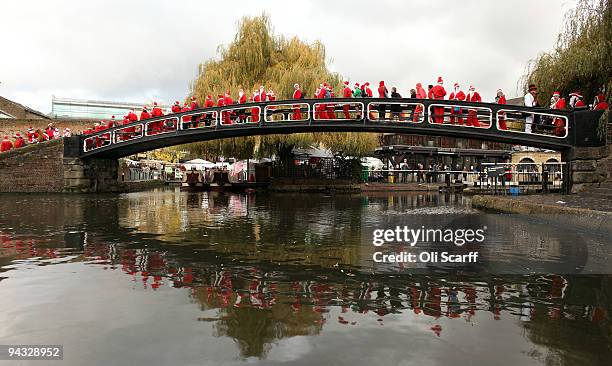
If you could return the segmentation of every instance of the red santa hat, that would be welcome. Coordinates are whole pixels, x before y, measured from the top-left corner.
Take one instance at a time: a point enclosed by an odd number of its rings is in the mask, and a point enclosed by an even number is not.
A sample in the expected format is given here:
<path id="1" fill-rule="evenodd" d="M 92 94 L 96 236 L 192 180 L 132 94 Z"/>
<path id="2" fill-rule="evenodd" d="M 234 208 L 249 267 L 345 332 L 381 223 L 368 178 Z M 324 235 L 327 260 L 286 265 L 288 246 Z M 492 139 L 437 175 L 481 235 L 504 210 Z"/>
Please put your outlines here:
<path id="1" fill-rule="evenodd" d="M 143 111 L 146 111 L 147 110 L 147 106 L 145 104 L 142 108 Z"/>
<path id="2" fill-rule="evenodd" d="M 602 93 L 601 93 L 596 96 L 597 103 L 601 103 L 605 101 L 605 95 Z"/>
<path id="3" fill-rule="evenodd" d="M 553 96 L 555 96 L 560 97 L 560 93 L 557 91 L 556 90 L 553 94 Z"/>
<path id="4" fill-rule="evenodd" d="M 344 81 L 343 85 L 344 84 L 346 86 L 350 85 L 349 84 L 349 82 L 348 81 Z"/>
<path id="5" fill-rule="evenodd" d="M 33 129 L 31 125 L 28 129 L 29 131 L 33 131 Z"/>
<path id="6" fill-rule="evenodd" d="M 359 83 L 355 83 L 354 86 L 358 88 L 360 85 Z"/>
<path id="7" fill-rule="evenodd" d="M 456 82 L 455 84 L 454 82 L 454 88 L 459 88 L 460 85 Z"/>
<path id="8" fill-rule="evenodd" d="M 196 99 L 195 95 L 194 97 L 193 95 L 191 98 L 192 101 L 195 101 Z"/>
<path id="9" fill-rule="evenodd" d="M 384 86 L 384 81 L 380 81 L 379 86 Z"/>
<path id="10" fill-rule="evenodd" d="M 297 83 L 295 83 L 294 86 L 295 89 L 298 89 L 299 88 L 299 84 Z"/>
<path id="11" fill-rule="evenodd" d="M 154 102 L 153 105 L 156 106 L 158 105 L 157 102 Z"/>
<path id="12" fill-rule="evenodd" d="M 20 133 L 16 133 L 15 136 L 16 137 L 18 138 L 21 137 Z"/>
<path id="13" fill-rule="evenodd" d="M 115 116 L 113 115 L 110 117 L 113 119 L 115 119 Z"/>
<path id="14" fill-rule="evenodd" d="M 177 99 L 174 103 L 175 105 L 179 105 L 179 101 Z"/>
<path id="15" fill-rule="evenodd" d="M 368 86 L 371 84 L 368 82 L 367 82 L 363 85 Z"/>
<path id="16" fill-rule="evenodd" d="M 443 80 L 441 76 L 439 76 L 437 80 L 437 83 L 441 85 L 442 83 L 443 85 Z"/>
<path id="17" fill-rule="evenodd" d="M 471 91 L 475 90 L 475 87 L 472 85 L 470 85 L 469 90 Z"/>
<path id="18" fill-rule="evenodd" d="M 5 140 L 8 140 L 9 138 L 8 134 L 7 136 L 6 134 L 4 137 Z"/>

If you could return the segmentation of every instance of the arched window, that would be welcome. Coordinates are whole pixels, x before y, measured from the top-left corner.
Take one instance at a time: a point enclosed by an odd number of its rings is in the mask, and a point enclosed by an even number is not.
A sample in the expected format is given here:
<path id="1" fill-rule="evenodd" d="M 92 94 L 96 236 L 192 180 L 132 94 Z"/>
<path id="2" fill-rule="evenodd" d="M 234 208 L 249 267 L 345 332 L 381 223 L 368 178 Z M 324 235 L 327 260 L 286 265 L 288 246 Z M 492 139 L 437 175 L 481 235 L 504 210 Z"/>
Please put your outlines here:
<path id="1" fill-rule="evenodd" d="M 561 171 L 561 165 L 559 161 L 555 158 L 549 158 L 545 163 L 545 168 L 550 172 L 556 172 L 554 173 Z"/>
<path id="2" fill-rule="evenodd" d="M 522 158 L 517 165 L 516 170 L 518 172 L 532 172 L 537 171 L 537 166 L 535 163 L 535 161 L 530 158 Z"/>

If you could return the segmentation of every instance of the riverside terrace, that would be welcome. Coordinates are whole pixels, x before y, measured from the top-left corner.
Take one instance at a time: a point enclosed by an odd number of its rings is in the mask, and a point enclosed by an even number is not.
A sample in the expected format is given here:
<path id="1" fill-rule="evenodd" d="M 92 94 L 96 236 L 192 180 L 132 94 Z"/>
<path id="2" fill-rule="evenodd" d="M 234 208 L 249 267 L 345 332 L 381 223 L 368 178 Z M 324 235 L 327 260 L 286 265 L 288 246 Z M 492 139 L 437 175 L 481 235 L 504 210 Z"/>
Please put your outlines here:
<path id="1" fill-rule="evenodd" d="M 311 132 L 363 132 L 402 133 L 473 138 L 564 151 L 577 147 L 593 147 L 605 145 L 605 141 L 597 135 L 597 126 L 602 112 L 578 109 L 570 111 L 522 107 L 520 106 L 424 99 L 335 98 L 326 99 L 284 100 L 207 108 L 138 121 L 108 129 L 89 135 L 81 135 L 66 145 L 65 155 L 69 157 L 114 159 L 137 153 L 185 143 L 241 136 Z M 534 116 L 530 132 L 525 132 L 528 116 Z"/>

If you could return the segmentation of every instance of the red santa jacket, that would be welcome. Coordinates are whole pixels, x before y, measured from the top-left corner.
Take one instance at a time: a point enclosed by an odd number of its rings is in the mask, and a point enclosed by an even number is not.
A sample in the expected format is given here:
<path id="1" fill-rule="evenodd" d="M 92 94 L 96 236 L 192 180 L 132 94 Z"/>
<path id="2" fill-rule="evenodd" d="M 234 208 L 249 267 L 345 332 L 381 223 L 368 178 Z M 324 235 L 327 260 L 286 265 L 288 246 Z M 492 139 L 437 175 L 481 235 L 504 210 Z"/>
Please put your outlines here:
<path id="1" fill-rule="evenodd" d="M 466 101 L 471 102 L 481 102 L 481 98 L 477 91 L 473 93 L 468 93 L 466 97 Z"/>
<path id="2" fill-rule="evenodd" d="M 446 94 L 446 92 L 443 86 L 441 85 L 436 85 L 431 89 L 431 93 L 433 97 L 433 99 L 444 99 L 444 97 Z"/>
<path id="3" fill-rule="evenodd" d="M 302 93 L 300 89 L 295 89 L 293 95 L 293 99 L 301 99 Z"/>
<path id="4" fill-rule="evenodd" d="M 198 106 L 197 100 L 196 102 L 195 100 L 191 102 L 189 108 L 191 109 L 189 110 L 194 110 L 199 109 L 199 104 Z"/>
<path id="5" fill-rule="evenodd" d="M 233 103 L 233 98 L 232 100 L 231 96 L 227 95 L 228 96 L 224 96 L 223 101 L 224 99 L 224 105 L 227 106 L 232 105 Z"/>
<path id="6" fill-rule="evenodd" d="M 24 144 L 24 139 L 21 137 L 17 137 L 14 144 L 14 148 L 18 148 L 23 147 L 25 143 Z"/>
<path id="7" fill-rule="evenodd" d="M 421 99 L 425 99 L 427 98 L 427 94 L 424 89 L 419 82 L 416 87 L 416 93 L 417 98 Z"/>
<path id="8" fill-rule="evenodd" d="M 217 101 L 217 106 L 225 106 L 225 101 L 224 97 L 219 97 Z"/>
<path id="9" fill-rule="evenodd" d="M 346 98 L 350 98 L 352 97 L 352 93 L 351 89 L 347 86 L 348 87 L 344 87 L 343 92 L 343 97 Z"/>
<path id="10" fill-rule="evenodd" d="M 370 87 L 368 86 L 366 86 L 365 89 L 367 96 L 368 97 L 373 97 L 373 93 Z"/>
<path id="11" fill-rule="evenodd" d="M 140 120 L 142 120 L 147 119 L 151 117 L 150 113 L 146 110 L 141 111 Z"/>
<path id="12" fill-rule="evenodd" d="M 500 97 L 497 102 L 499 104 L 506 104 L 507 101 L 506 100 L 505 96 L 504 95 L 500 96 Z"/>
<path id="13" fill-rule="evenodd" d="M 4 139 L 0 145 L 0 151 L 3 152 L 10 150 L 13 146 L 13 144 L 7 139 Z"/>
<path id="14" fill-rule="evenodd" d="M 455 95 L 455 92 L 451 92 L 450 97 L 449 95 L 449 100 L 455 100 L 464 101 L 466 97 L 463 91 L 458 91 Z"/>
<path id="15" fill-rule="evenodd" d="M 321 99 L 325 99 L 327 90 L 324 86 L 323 88 L 321 88 L 317 96 L 317 98 Z"/>
<path id="16" fill-rule="evenodd" d="M 208 98 L 208 96 L 205 101 L 204 107 L 206 108 L 210 108 L 214 106 L 214 102 L 213 102 L 212 98 Z"/>
<path id="17" fill-rule="evenodd" d="M 163 112 L 161 108 L 158 107 L 154 107 L 151 114 L 153 116 L 151 117 L 156 117 L 163 116 Z"/>
<path id="18" fill-rule="evenodd" d="M 127 116 L 129 121 L 132 122 L 138 121 L 138 117 L 134 112 L 130 111 Z"/>
<path id="19" fill-rule="evenodd" d="M 176 104 L 175 104 L 171 107 L 171 111 L 174 113 L 178 113 L 182 110 L 181 109 L 180 105 Z"/>
<path id="20" fill-rule="evenodd" d="M 241 104 L 245 104 L 247 100 L 246 94 L 244 92 L 239 98 L 238 103 Z"/>
<path id="21" fill-rule="evenodd" d="M 582 99 L 578 100 L 575 104 L 575 108 L 584 107 L 586 106 L 583 100 Z"/>
<path id="22" fill-rule="evenodd" d="M 555 109 L 563 110 L 566 109 L 566 103 L 564 98 L 561 98 L 555 103 L 554 108 Z"/>

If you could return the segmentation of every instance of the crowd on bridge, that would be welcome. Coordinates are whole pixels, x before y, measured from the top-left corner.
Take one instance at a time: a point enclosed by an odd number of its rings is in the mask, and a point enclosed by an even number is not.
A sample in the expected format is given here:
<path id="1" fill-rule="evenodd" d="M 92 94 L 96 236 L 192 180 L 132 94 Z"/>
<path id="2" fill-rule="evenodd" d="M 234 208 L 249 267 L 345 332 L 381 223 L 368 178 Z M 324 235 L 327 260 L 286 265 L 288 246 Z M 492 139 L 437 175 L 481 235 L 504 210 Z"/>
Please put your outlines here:
<path id="1" fill-rule="evenodd" d="M 170 113 L 180 113 L 206 108 L 240 105 L 240 104 L 276 101 L 276 95 L 272 88 L 267 89 L 262 85 L 248 96 L 241 87 L 235 100 L 229 90 L 217 95 L 216 101 L 208 94 L 201 105 L 194 95 L 181 105 L 178 100 L 172 105 Z M 421 83 L 417 83 L 410 91 L 409 99 L 431 99 L 478 103 L 483 101 L 475 86 L 470 85 L 467 92 L 463 91 L 459 83 L 454 83 L 450 93 L 445 89 L 443 78 L 439 76 L 435 85 L 428 85 L 427 92 Z M 115 127 L 166 115 L 158 102 L 153 102 L 152 107 L 144 105 L 138 116 L 134 108 L 121 119 L 116 119 L 114 115 L 110 120 L 97 122 L 83 131 L 84 135 L 94 134 Z M 7 134 L 1 143 L 0 150 L 4 151 L 30 144 L 72 135 L 71 129 L 65 128 L 63 135 L 51 122 L 45 130 L 31 128 L 23 135 L 16 133 L 11 140 Z M 464 108 L 433 106 L 432 122 L 439 124 L 447 123 L 477 127 L 481 125 L 476 108 L 467 108 L 467 114 Z M 575 91 L 564 97 L 558 91 L 552 94 L 548 108 L 561 110 L 584 108 L 607 110 L 609 106 L 602 92 L 598 93 L 592 104 L 588 107 L 580 91 Z M 380 81 L 375 93 L 371 90 L 369 82 L 355 83 L 351 89 L 349 81 L 344 81 L 340 94 L 341 98 L 384 98 L 397 99 L 402 98 L 396 87 L 392 87 L 390 93 L 384 81 Z M 351 119 L 351 112 L 358 119 L 362 117 L 358 106 L 351 110 L 350 103 L 317 103 L 314 113 L 315 119 Z M 385 119 L 388 111 L 392 120 L 417 122 L 424 114 L 422 104 L 417 103 L 406 113 L 396 104 L 386 105 L 382 103 L 377 107 L 378 119 Z M 251 107 L 232 112 L 222 112 L 221 119 L 223 124 L 251 122 L 259 122 L 260 115 L 258 107 Z M 181 122 L 186 128 L 212 125 L 214 112 L 199 115 L 183 116 Z M 334 88 L 326 82 L 322 82 L 316 89 L 310 99 L 330 100 L 336 98 Z M 537 86 L 530 84 L 524 98 L 524 105 L 528 107 L 539 107 L 537 100 Z M 149 124 L 150 133 L 158 133 L 168 129 L 177 129 L 172 123 L 162 119 Z M 307 92 L 296 82 L 291 100 L 307 99 Z M 552 122 L 552 132 L 560 137 L 565 131 L 564 122 L 558 118 Z M 533 125 L 537 125 L 537 117 L 528 115 L 524 124 L 524 132 L 531 133 Z M 297 103 L 292 109 L 290 120 L 302 120 L 302 109 Z M 507 100 L 502 90 L 498 89 L 494 101 L 499 104 L 506 104 Z M 123 133 L 126 137 L 135 134 L 137 127 L 129 126 Z M 508 129 L 505 118 L 501 117 L 499 127 L 502 131 Z M 106 139 L 99 139 L 96 144 L 103 144 Z M 369 111 L 371 119 L 374 112 Z"/>
<path id="2" fill-rule="evenodd" d="M 64 137 L 68 137 L 72 136 L 72 131 L 68 128 L 64 128 L 63 133 L 51 121 L 45 129 L 35 129 L 31 126 L 24 133 L 16 132 L 12 137 L 9 135 L 4 135 L 3 139 L 0 143 L 0 152 L 4 152 L 13 149 L 17 149 L 30 144 L 35 144 Z"/>
<path id="3" fill-rule="evenodd" d="M 181 113 L 206 108 L 229 106 L 251 103 L 257 103 L 277 100 L 276 95 L 272 88 L 267 89 L 262 85 L 248 96 L 244 89 L 239 88 L 237 98 L 233 98 L 230 90 L 226 90 L 224 94 L 218 94 L 216 100 L 209 93 L 201 104 L 194 95 L 189 100 L 181 105 L 178 100 L 171 106 L 171 113 Z M 445 88 L 443 78 L 439 76 L 435 85 L 428 85 L 427 90 L 418 82 L 410 92 L 410 99 L 430 99 L 477 103 L 482 102 L 482 97 L 473 85 L 469 86 L 467 93 L 463 91 L 459 83 L 454 83 L 449 93 Z M 402 98 L 395 87 L 388 89 L 384 81 L 380 81 L 375 93 L 371 88 L 369 82 L 356 83 L 351 87 L 349 81 L 344 81 L 340 95 L 343 98 Z M 91 134 L 110 128 L 165 115 L 162 108 L 155 101 L 151 109 L 147 106 L 143 106 L 139 116 L 132 110 L 120 120 L 114 118 L 108 121 L 101 121 L 83 131 L 84 134 Z M 446 123 L 480 127 L 480 122 L 475 109 L 469 109 L 434 107 L 432 117 L 434 123 Z M 314 111 L 316 119 L 351 119 L 351 113 L 356 112 L 347 104 L 319 103 Z M 579 90 L 568 95 L 569 103 L 558 91 L 553 94 L 548 107 L 552 109 L 588 108 Z M 253 106 L 250 111 L 246 108 L 236 113 L 224 112 L 221 119 L 223 124 L 250 122 L 259 122 L 259 109 Z M 395 105 L 382 105 L 378 107 L 379 117 L 389 111 L 392 119 L 418 121 L 424 113 L 419 105 L 412 108 L 410 115 L 406 118 Z M 323 82 L 315 90 L 310 98 L 327 100 L 336 98 L 336 94 L 330 84 Z M 196 127 L 200 124 L 210 126 L 213 113 L 202 116 L 184 116 L 181 122 L 189 127 Z M 524 105 L 528 107 L 540 107 L 537 103 L 537 87 L 531 84 L 524 98 Z M 591 105 L 591 109 L 609 109 L 603 94 L 599 93 Z M 296 82 L 291 100 L 298 100 L 307 98 L 307 93 Z M 173 128 L 175 126 L 166 126 L 163 120 L 150 124 L 151 133 L 162 132 L 166 127 Z M 299 121 L 302 117 L 302 111 L 296 104 L 289 119 Z M 502 90 L 498 89 L 494 101 L 499 104 L 506 104 L 506 97 Z M 525 132 L 531 132 L 532 119 L 528 117 L 525 125 Z M 500 129 L 508 129 L 503 118 L 500 122 Z M 559 129 L 565 127 L 558 124 L 563 122 L 555 121 L 555 127 Z M 359 110 L 356 118 L 360 118 Z"/>

